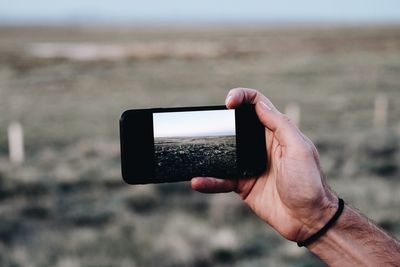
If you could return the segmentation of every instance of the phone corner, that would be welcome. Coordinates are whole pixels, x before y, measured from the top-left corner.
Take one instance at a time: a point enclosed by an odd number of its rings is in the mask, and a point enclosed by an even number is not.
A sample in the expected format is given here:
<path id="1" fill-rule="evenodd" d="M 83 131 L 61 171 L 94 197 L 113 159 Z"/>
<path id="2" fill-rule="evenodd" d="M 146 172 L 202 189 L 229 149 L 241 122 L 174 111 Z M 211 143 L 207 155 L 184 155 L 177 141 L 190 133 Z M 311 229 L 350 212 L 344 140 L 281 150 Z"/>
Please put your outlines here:
<path id="1" fill-rule="evenodd" d="M 127 175 L 122 171 L 122 180 L 123 180 L 125 184 L 131 185 L 135 185 L 136 183 L 133 182 L 131 178 L 130 180 Z"/>
<path id="2" fill-rule="evenodd" d="M 126 110 L 122 112 L 119 118 L 119 122 L 121 126 L 127 119 L 128 115 L 130 112 L 130 110 Z"/>

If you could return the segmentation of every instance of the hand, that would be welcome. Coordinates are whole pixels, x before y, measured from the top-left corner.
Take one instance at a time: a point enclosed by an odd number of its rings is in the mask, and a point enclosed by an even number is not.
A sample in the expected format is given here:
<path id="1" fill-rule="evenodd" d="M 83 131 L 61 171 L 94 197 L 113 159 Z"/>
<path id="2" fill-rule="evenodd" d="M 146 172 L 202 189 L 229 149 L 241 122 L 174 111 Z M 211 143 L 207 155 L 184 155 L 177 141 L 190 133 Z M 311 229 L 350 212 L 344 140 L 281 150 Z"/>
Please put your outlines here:
<path id="1" fill-rule="evenodd" d="M 313 143 L 305 136 L 299 130 L 286 115 L 281 114 L 265 96 L 253 89 L 237 88 L 230 91 L 226 100 L 226 106 L 231 109 L 239 106 L 244 103 L 251 103 L 256 105 L 256 112 L 265 129 L 266 146 L 268 157 L 268 166 L 266 171 L 258 177 L 243 178 L 237 180 L 221 179 L 210 177 L 196 177 L 191 180 L 191 185 L 194 190 L 206 193 L 214 193 L 235 191 L 243 200 L 258 216 L 275 229 L 285 238 L 296 242 L 302 241 L 317 231 L 330 219 L 337 209 L 337 199 L 325 183 L 320 168 L 318 153 Z"/>

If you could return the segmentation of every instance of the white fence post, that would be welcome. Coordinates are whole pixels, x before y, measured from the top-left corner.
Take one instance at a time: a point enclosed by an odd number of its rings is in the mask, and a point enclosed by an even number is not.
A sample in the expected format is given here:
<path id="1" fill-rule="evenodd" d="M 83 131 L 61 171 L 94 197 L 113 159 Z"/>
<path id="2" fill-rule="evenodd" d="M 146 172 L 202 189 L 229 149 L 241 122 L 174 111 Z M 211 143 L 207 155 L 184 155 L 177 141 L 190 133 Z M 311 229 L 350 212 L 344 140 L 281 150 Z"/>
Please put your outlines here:
<path id="1" fill-rule="evenodd" d="M 388 108 L 389 105 L 387 96 L 383 94 L 382 94 L 375 96 L 374 107 L 374 127 L 377 128 L 386 128 L 387 124 Z"/>
<path id="2" fill-rule="evenodd" d="M 24 149 L 23 130 L 21 125 L 17 122 L 12 122 L 8 128 L 8 137 L 9 153 L 10 161 L 15 164 L 21 164 L 24 160 Z"/>
<path id="3" fill-rule="evenodd" d="M 290 103 L 285 107 L 284 112 L 293 122 L 295 124 L 299 127 L 300 127 L 301 113 L 301 111 L 299 105 L 295 103 Z"/>

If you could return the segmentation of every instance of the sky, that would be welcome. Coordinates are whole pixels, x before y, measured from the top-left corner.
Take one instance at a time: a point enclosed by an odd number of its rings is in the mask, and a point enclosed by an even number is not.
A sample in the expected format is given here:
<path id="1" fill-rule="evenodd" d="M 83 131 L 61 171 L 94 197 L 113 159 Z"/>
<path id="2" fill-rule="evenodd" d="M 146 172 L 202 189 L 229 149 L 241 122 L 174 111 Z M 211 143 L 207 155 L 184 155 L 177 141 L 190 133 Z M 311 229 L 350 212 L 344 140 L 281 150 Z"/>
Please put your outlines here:
<path id="1" fill-rule="evenodd" d="M 214 110 L 212 111 L 199 111 L 153 113 L 154 138 L 161 137 L 205 136 L 228 135 L 235 135 L 235 110 Z"/>
<path id="2" fill-rule="evenodd" d="M 266 0 L 205 0 L 199 1 L 177 0 L 139 0 L 102 0 L 34 0 L 0 0 L 0 23 L 26 23 L 59 23 L 63 24 L 74 23 L 94 23 L 98 22 L 107 23 L 163 23 L 167 22 L 176 23 L 182 22 L 193 23 L 261 23 L 320 22 L 381 23 L 400 22 L 400 0 L 304 0 L 300 1 L 290 0 L 280 0 L 276 1 Z"/>

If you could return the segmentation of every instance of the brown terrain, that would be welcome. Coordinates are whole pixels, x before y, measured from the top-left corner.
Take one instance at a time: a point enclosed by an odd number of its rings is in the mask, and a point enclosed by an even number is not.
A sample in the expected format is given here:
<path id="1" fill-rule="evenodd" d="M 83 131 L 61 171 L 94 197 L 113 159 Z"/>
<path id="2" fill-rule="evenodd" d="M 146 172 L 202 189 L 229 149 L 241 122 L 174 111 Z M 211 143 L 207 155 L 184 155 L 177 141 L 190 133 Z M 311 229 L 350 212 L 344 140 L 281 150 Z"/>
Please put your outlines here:
<path id="1" fill-rule="evenodd" d="M 317 145 L 326 179 L 333 189 L 349 204 L 356 207 L 394 236 L 400 237 L 400 27 L 395 25 L 363 26 L 292 26 L 276 27 L 261 26 L 213 27 L 0 27 L 0 266 L 30 266 L 325 266 L 305 250 L 285 240 L 248 210 L 235 194 L 204 195 L 192 191 L 187 182 L 156 185 L 128 186 L 122 180 L 120 172 L 118 118 L 125 109 L 146 107 L 207 105 L 222 104 L 229 88 L 241 86 L 257 88 L 266 95 L 284 112 L 288 104 L 297 105 L 301 112 L 299 126 Z M 7 127 L 15 120 L 23 126 L 25 139 L 25 161 L 20 165 L 10 163 L 8 156 Z M 374 114 L 376 103 L 380 107 Z"/>
<path id="2" fill-rule="evenodd" d="M 229 136 L 215 136 L 193 137 L 167 138 L 155 138 L 155 175 L 159 178 L 179 180 L 188 180 L 193 177 L 200 176 L 223 177 L 230 177 L 237 176 L 236 153 L 236 135 Z"/>

